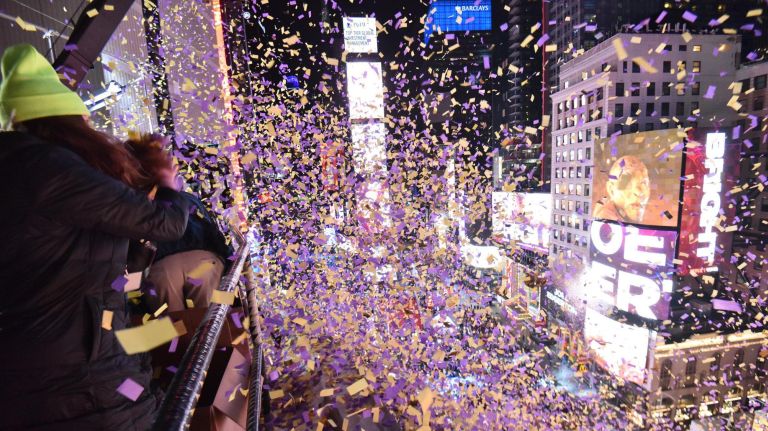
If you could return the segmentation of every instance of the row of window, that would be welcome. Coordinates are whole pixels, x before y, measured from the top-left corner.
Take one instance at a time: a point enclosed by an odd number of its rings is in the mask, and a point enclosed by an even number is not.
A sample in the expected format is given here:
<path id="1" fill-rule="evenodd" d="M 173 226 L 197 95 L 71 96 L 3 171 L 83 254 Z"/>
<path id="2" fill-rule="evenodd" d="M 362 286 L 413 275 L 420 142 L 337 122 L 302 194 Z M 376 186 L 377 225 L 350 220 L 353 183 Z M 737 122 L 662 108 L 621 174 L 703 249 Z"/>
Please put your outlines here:
<path id="1" fill-rule="evenodd" d="M 590 104 L 602 100 L 604 96 L 604 92 L 602 87 L 600 87 L 587 94 L 583 94 L 579 96 L 574 96 L 564 101 L 559 102 L 557 106 L 558 108 L 558 113 L 562 113 L 568 110 L 573 109 Z"/>
<path id="2" fill-rule="evenodd" d="M 585 247 L 588 245 L 586 236 L 573 234 L 570 232 L 565 232 L 561 230 L 557 229 L 553 229 L 553 238 L 556 240 L 565 242 L 569 244 L 573 244 L 580 247 Z M 555 252 L 557 252 L 557 248 L 555 248 Z"/>
<path id="3" fill-rule="evenodd" d="M 644 114 L 646 116 L 655 116 L 659 114 L 656 110 L 656 103 L 646 103 L 644 113 L 640 108 L 640 103 L 633 103 L 627 104 L 629 111 L 625 113 L 625 104 L 621 103 L 617 103 L 614 108 L 614 118 L 620 118 L 625 116 L 632 117 L 638 117 Z M 675 102 L 675 114 L 673 115 L 679 116 L 694 115 L 699 108 L 699 102 L 691 102 L 689 106 L 689 111 L 686 111 L 686 102 Z M 670 102 L 662 102 L 660 105 L 660 116 L 670 116 Z"/>
<path id="4" fill-rule="evenodd" d="M 591 160 L 592 149 L 588 147 L 583 149 L 581 148 L 574 150 L 565 150 L 561 152 L 556 150 L 555 154 L 555 162 L 557 163 L 569 161 L 578 161 Z"/>
<path id="5" fill-rule="evenodd" d="M 627 96 L 637 97 L 641 96 L 641 89 L 645 86 L 645 95 L 654 98 L 657 94 L 656 82 L 648 82 L 644 83 L 636 82 L 632 82 L 629 88 L 629 92 L 626 91 L 626 86 L 624 82 L 618 82 L 614 84 L 615 96 L 622 97 L 629 97 Z M 661 90 L 661 96 L 671 96 L 673 87 L 677 95 L 681 96 L 686 94 L 686 86 L 685 82 L 674 83 L 669 81 L 665 81 L 660 84 Z M 700 81 L 695 81 L 690 85 L 692 95 L 700 95 L 701 87 Z"/>
<path id="6" fill-rule="evenodd" d="M 555 214 L 553 217 L 553 224 L 565 227 L 579 229 L 588 230 L 588 220 L 580 218 L 586 216 L 590 205 L 587 203 L 575 202 L 578 210 L 572 214 L 568 215 L 562 214 Z M 574 201 L 569 201 L 569 207 L 573 208 Z M 582 204 L 585 209 L 586 210 L 582 210 Z"/>
<path id="7" fill-rule="evenodd" d="M 579 166 L 577 167 L 572 167 L 554 168 L 554 178 L 591 178 L 591 166 Z"/>
<path id="8" fill-rule="evenodd" d="M 555 183 L 555 194 L 561 194 L 581 196 L 590 196 L 590 184 L 575 184 Z"/>
<path id="9" fill-rule="evenodd" d="M 766 88 L 766 84 L 768 79 L 768 75 L 764 74 L 755 77 L 752 79 L 748 78 L 741 81 L 742 87 L 742 93 L 752 88 L 758 90 Z"/>

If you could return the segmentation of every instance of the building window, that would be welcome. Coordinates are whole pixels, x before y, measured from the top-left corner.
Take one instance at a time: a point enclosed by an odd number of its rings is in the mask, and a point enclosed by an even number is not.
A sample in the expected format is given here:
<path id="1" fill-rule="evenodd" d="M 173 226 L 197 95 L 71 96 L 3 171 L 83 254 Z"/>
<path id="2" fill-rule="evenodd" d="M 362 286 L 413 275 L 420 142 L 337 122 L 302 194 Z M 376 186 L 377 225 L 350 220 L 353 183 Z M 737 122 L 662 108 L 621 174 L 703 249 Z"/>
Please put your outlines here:
<path id="1" fill-rule="evenodd" d="M 647 88 L 647 96 L 655 96 L 656 90 L 655 82 L 650 82 Z"/>
<path id="2" fill-rule="evenodd" d="M 753 110 L 758 111 L 763 110 L 764 108 L 764 99 L 761 97 L 756 97 L 753 102 Z"/>
<path id="3" fill-rule="evenodd" d="M 628 63 L 627 61 L 623 61 L 622 66 L 622 71 L 623 73 L 627 73 L 628 71 Z"/>
<path id="4" fill-rule="evenodd" d="M 631 103 L 630 108 L 630 116 L 638 116 L 640 108 L 639 109 L 640 104 L 638 103 Z"/>
<path id="5" fill-rule="evenodd" d="M 694 44 L 692 52 L 693 51 L 694 52 L 701 52 L 701 45 L 695 45 Z"/>
<path id="6" fill-rule="evenodd" d="M 693 61 L 692 72 L 695 73 L 700 73 L 701 71 L 701 61 Z"/>
<path id="7" fill-rule="evenodd" d="M 580 147 L 578 150 L 577 148 L 577 160 L 582 161 L 583 159 L 583 151 Z"/>
<path id="8" fill-rule="evenodd" d="M 766 81 L 767 75 L 761 75 L 754 78 L 754 85 L 755 89 L 764 89 L 766 86 Z"/>
<path id="9" fill-rule="evenodd" d="M 667 96 L 671 95 L 671 83 L 669 82 L 663 82 L 662 87 L 662 94 L 663 96 Z"/>
<path id="10" fill-rule="evenodd" d="M 691 105 L 691 115 L 696 115 L 698 110 L 699 110 L 699 102 L 692 102 Z"/>
<path id="11" fill-rule="evenodd" d="M 615 106 L 615 117 L 619 118 L 624 116 L 624 105 L 621 103 L 617 103 Z"/>
<path id="12" fill-rule="evenodd" d="M 698 96 L 699 94 L 700 96 L 700 88 L 701 86 L 699 81 L 697 81 L 693 83 L 692 88 L 692 95 Z"/>
<path id="13" fill-rule="evenodd" d="M 586 158 L 587 160 L 591 160 L 591 148 L 586 148 L 585 150 L 586 154 Z M 596 130 L 596 135 L 599 136 L 599 130 Z"/>
<path id="14" fill-rule="evenodd" d="M 686 61 L 678 61 L 677 64 L 677 71 L 678 73 L 686 70 L 687 66 L 687 65 Z"/>
<path id="15" fill-rule="evenodd" d="M 632 65 L 632 73 L 639 73 L 641 72 L 640 67 L 636 62 L 633 62 Z"/>
<path id="16" fill-rule="evenodd" d="M 586 184 L 584 186 L 584 196 L 590 196 L 590 185 Z"/>
<path id="17" fill-rule="evenodd" d="M 683 102 L 676 102 L 676 116 L 681 116 L 685 115 L 685 103 Z"/>
<path id="18" fill-rule="evenodd" d="M 661 105 L 661 115 L 664 116 L 669 116 L 670 110 L 670 106 L 668 102 L 662 102 Z"/>
<path id="19" fill-rule="evenodd" d="M 683 83 L 679 83 L 677 84 L 676 85 L 676 94 L 680 96 L 685 95 L 685 84 Z"/>
<path id="20" fill-rule="evenodd" d="M 592 129 L 587 129 L 586 132 L 586 140 L 589 141 L 592 139 Z"/>
<path id="21" fill-rule="evenodd" d="M 687 50 L 687 45 L 679 45 L 679 51 L 682 52 L 686 52 Z"/>
<path id="22" fill-rule="evenodd" d="M 578 178 L 582 178 L 582 176 L 583 172 L 582 167 L 577 167 L 576 172 L 577 179 Z M 579 151 L 581 151 L 580 149 Z"/>
<path id="23" fill-rule="evenodd" d="M 635 97 L 639 97 L 640 95 L 640 83 L 633 82 L 632 84 L 631 91 L 631 95 Z"/>
<path id="24" fill-rule="evenodd" d="M 616 83 L 615 92 L 616 90 L 615 95 L 623 97 L 624 95 L 624 84 L 623 82 L 621 83 Z"/>
<path id="25" fill-rule="evenodd" d="M 645 131 L 653 131 L 654 129 L 654 123 L 646 123 L 645 126 Z"/>
<path id="26" fill-rule="evenodd" d="M 647 103 L 646 106 L 646 110 L 645 115 L 647 116 L 651 116 L 655 114 L 655 104 L 653 103 Z"/>
<path id="27" fill-rule="evenodd" d="M 663 64 L 663 73 L 671 73 L 671 61 L 664 61 Z"/>
<path id="28" fill-rule="evenodd" d="M 660 377 L 660 386 L 662 391 L 667 391 L 672 389 L 672 363 L 671 359 L 665 359 L 662 363 Z"/>
<path id="29" fill-rule="evenodd" d="M 597 100 L 599 101 L 603 99 L 603 88 L 598 88 L 597 91 Z"/>
<path id="30" fill-rule="evenodd" d="M 585 174 L 585 178 L 591 178 L 591 168 L 590 166 L 586 166 L 584 169 Z"/>
<path id="31" fill-rule="evenodd" d="M 601 129 L 600 127 L 596 127 L 595 130 L 595 138 L 600 138 L 601 136 Z"/>

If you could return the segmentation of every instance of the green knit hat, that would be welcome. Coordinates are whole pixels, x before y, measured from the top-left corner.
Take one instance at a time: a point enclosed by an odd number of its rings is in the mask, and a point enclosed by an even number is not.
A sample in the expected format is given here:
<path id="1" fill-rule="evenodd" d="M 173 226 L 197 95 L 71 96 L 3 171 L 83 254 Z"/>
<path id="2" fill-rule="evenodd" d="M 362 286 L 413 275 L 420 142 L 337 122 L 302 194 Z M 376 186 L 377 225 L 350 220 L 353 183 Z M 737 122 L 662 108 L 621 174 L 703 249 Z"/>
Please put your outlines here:
<path id="1" fill-rule="evenodd" d="M 33 119 L 56 116 L 73 115 L 89 115 L 89 111 L 79 96 L 68 88 L 62 83 L 53 67 L 31 44 L 18 44 L 6 49 L 0 61 L 0 70 L 2 74 L 2 83 L 0 83 L 0 126 L 8 126 L 10 122 L 15 123 Z"/>

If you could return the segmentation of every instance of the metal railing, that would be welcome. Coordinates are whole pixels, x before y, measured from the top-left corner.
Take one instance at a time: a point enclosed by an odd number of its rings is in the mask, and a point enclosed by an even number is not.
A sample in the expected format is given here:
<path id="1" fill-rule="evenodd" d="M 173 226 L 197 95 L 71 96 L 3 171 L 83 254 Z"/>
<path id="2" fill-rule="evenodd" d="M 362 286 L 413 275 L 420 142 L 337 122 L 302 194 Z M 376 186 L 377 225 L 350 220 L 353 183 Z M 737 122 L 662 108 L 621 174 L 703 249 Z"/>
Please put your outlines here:
<path id="1" fill-rule="evenodd" d="M 202 322 L 196 329 L 191 342 L 170 384 L 151 430 L 160 431 L 182 431 L 188 428 L 195 408 L 219 337 L 231 306 L 227 304 L 211 303 Z M 234 291 L 240 277 L 244 264 L 249 257 L 250 241 L 240 237 L 240 245 L 232 266 L 222 279 L 219 290 L 230 293 Z M 249 392 L 250 396 L 261 398 L 260 386 L 258 392 Z M 251 326 L 254 320 L 258 321 L 257 316 L 251 316 Z"/>

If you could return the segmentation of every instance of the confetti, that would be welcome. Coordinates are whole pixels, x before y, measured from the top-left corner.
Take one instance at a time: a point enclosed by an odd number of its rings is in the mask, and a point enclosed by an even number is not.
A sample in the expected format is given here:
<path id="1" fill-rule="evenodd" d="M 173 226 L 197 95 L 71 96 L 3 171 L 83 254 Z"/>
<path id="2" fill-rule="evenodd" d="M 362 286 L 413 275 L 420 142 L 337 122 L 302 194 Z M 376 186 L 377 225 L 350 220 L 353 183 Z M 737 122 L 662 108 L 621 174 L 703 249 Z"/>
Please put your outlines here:
<path id="1" fill-rule="evenodd" d="M 178 336 L 177 332 L 173 324 L 169 318 L 165 318 L 150 321 L 144 325 L 115 331 L 115 334 L 120 344 L 128 355 L 133 354 L 146 352 L 171 341 L 174 338 Z"/>
<path id="2" fill-rule="evenodd" d="M 132 401 L 136 401 L 144 391 L 144 387 L 139 384 L 133 380 L 129 378 L 123 381 L 117 389 L 117 392 L 124 396 Z"/>

